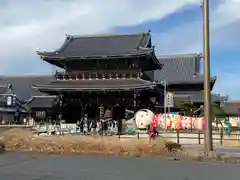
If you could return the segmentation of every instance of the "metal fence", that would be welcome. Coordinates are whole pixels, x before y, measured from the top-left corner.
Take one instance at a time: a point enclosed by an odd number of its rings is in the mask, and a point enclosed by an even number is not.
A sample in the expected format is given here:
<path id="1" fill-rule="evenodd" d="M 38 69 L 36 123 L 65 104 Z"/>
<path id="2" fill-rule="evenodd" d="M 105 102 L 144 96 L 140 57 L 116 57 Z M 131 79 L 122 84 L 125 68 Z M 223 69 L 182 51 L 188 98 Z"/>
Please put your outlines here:
<path id="1" fill-rule="evenodd" d="M 165 131 L 167 132 L 162 132 L 161 135 L 165 138 L 173 140 L 178 143 L 181 143 L 182 140 L 185 140 L 185 142 L 189 141 L 194 142 L 195 139 L 195 144 L 203 144 L 204 140 L 204 132 L 202 131 L 189 132 L 183 131 L 173 131 L 175 132 Z M 229 136 L 227 136 L 223 129 L 219 129 L 221 130 L 217 132 L 217 131 L 212 132 L 213 141 L 222 145 L 223 145 L 224 141 L 239 141 L 240 144 L 240 132 L 234 132 Z"/>
<path id="2" fill-rule="evenodd" d="M 121 139 L 127 138 L 144 139 L 149 139 L 148 135 L 146 131 L 139 131 L 128 133 L 130 132 L 123 132 L 119 133 L 116 129 L 110 129 L 106 131 L 97 131 L 81 132 L 77 131 L 74 127 L 68 126 L 68 125 L 60 127 L 58 126 L 51 126 L 47 125 L 35 127 L 31 126 L 23 125 L 0 125 L 0 128 L 26 128 L 31 129 L 33 133 L 40 135 L 68 135 L 91 136 L 116 136 L 116 138 Z M 158 137 L 160 138 L 162 137 L 173 141 L 177 143 L 183 144 L 187 143 L 194 144 L 203 144 L 204 142 L 204 132 L 202 131 L 193 131 L 181 130 L 173 131 L 168 130 L 170 131 L 160 131 Z M 212 136 L 213 134 L 213 141 L 216 143 L 223 145 L 225 140 L 226 141 L 236 141 L 240 143 L 240 131 L 238 132 L 236 131 L 231 133 L 231 136 L 227 136 L 225 131 L 222 129 L 218 130 L 220 131 L 213 131 Z"/>

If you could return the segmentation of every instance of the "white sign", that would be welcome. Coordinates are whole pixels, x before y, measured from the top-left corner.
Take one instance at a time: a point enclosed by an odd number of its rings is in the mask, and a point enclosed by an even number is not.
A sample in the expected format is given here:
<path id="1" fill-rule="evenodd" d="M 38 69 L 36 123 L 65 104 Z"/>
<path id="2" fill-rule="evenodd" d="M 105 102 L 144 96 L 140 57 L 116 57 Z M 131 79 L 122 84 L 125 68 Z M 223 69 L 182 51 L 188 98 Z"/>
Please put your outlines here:
<path id="1" fill-rule="evenodd" d="M 7 96 L 7 106 L 11 106 L 12 104 L 12 96 Z"/>
<path id="2" fill-rule="evenodd" d="M 166 106 L 167 107 L 174 107 L 174 100 L 173 95 L 174 97 L 173 93 L 167 92 L 166 99 L 165 98 Z"/>

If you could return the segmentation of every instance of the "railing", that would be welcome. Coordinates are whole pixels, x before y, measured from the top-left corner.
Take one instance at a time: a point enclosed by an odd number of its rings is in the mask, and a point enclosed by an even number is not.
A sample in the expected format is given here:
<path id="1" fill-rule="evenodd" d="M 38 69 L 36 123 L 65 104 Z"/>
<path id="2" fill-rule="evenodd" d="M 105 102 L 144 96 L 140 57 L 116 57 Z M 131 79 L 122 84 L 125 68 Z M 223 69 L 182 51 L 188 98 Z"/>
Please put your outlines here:
<path id="1" fill-rule="evenodd" d="M 127 132 L 123 132 L 119 133 L 118 134 L 116 126 L 114 129 L 105 131 L 94 132 L 90 131 L 85 133 L 80 133 L 77 129 L 76 125 L 74 124 L 63 124 L 59 127 L 55 125 L 48 125 L 36 126 L 34 132 L 38 134 L 51 134 L 53 133 L 51 132 L 56 132 L 52 134 L 60 135 L 66 135 L 64 134 L 74 135 L 103 136 L 114 135 L 119 139 L 131 138 L 140 139 L 147 139 L 149 138 L 146 132 L 141 131 L 139 132 L 133 132 L 131 133 Z M 202 131 L 188 132 L 190 131 L 183 131 L 177 130 L 179 131 L 171 131 L 159 132 L 159 137 L 161 138 L 162 137 L 173 141 L 177 143 L 184 144 L 199 144 L 199 145 L 204 143 L 204 132 Z M 240 144 L 240 132 L 232 132 L 230 137 L 225 134 L 223 129 L 220 129 L 220 131 L 215 131 L 212 133 L 213 141 L 216 144 L 220 144 L 222 145 L 226 143 L 224 142 L 229 142 L 234 141 Z M 1 125 L 0 128 L 32 128 L 32 126 L 24 125 Z"/>
<path id="2" fill-rule="evenodd" d="M 178 143 L 180 143 L 182 144 L 181 140 L 197 140 L 197 144 L 203 144 L 204 140 L 204 132 L 199 131 L 197 132 L 185 132 L 177 131 L 175 132 L 164 132 L 162 135 L 164 134 L 164 137 L 168 139 L 174 140 Z M 223 145 L 224 141 L 239 141 L 240 144 L 240 132 L 235 132 L 230 134 L 232 135 L 230 136 L 225 135 L 223 130 L 218 131 L 220 132 L 213 132 L 212 134 L 212 138 L 213 142 L 217 143 L 221 143 L 219 144 Z M 175 137 L 174 135 L 175 133 Z M 236 138 L 233 138 L 234 137 Z"/>
<path id="3" fill-rule="evenodd" d="M 56 71 L 55 75 L 54 73 L 54 77 L 58 80 L 71 80 L 88 79 L 116 79 L 127 78 L 125 79 L 132 78 L 137 78 L 141 76 L 141 73 L 134 71 L 129 71 L 123 72 L 125 71 L 113 72 L 106 71 L 100 72 L 79 72 L 75 71 L 71 72 L 59 72 Z"/>
<path id="4" fill-rule="evenodd" d="M 0 124 L 0 128 L 32 128 L 35 126 L 29 125 L 24 125 L 18 124 L 20 125 L 16 124 L 9 125 L 7 124 Z"/>

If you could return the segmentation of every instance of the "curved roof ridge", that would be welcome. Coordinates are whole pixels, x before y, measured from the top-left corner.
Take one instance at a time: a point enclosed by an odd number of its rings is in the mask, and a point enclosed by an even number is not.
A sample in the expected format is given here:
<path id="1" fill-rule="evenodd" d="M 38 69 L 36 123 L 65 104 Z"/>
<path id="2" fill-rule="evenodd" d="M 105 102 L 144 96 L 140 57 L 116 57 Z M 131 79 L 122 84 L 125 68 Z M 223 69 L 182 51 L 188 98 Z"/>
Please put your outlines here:
<path id="1" fill-rule="evenodd" d="M 149 29 L 147 33 L 142 33 L 139 41 L 136 48 L 139 49 L 140 48 L 144 49 L 142 48 L 148 49 L 147 46 L 148 45 L 151 38 L 151 36 L 150 32 L 151 32 Z M 144 43 L 143 47 L 141 44 L 144 39 L 144 38 L 147 34 L 148 35 L 148 39 L 147 40 L 145 45 Z"/>
<path id="2" fill-rule="evenodd" d="M 228 95 L 224 95 L 220 93 L 216 92 L 212 92 L 212 94 L 216 95 L 216 96 L 228 99 L 230 97 Z"/>
<path id="3" fill-rule="evenodd" d="M 142 31 L 144 32 L 132 33 L 106 33 L 94 34 L 78 35 L 71 35 L 67 34 L 66 36 L 68 36 L 72 38 L 90 38 L 105 37 L 109 37 L 122 36 L 133 35 L 137 35 L 146 34 L 150 32 L 146 32 Z"/>
<path id="4" fill-rule="evenodd" d="M 225 102 L 226 103 L 240 103 L 240 100 L 227 100 L 229 101 Z"/>
<path id="5" fill-rule="evenodd" d="M 43 96 L 32 96 L 22 105 L 26 107 L 31 103 L 32 103 L 33 100 L 37 98 L 45 98 L 49 99 L 53 98 L 57 98 L 57 96 L 45 95 L 41 95 Z"/>
<path id="6" fill-rule="evenodd" d="M 37 95 L 39 96 L 34 95 L 36 96 L 32 96 L 30 97 L 37 98 L 55 98 L 59 96 L 55 95 Z"/>
<path id="7" fill-rule="evenodd" d="M 41 75 L 42 74 L 36 75 L 38 74 L 35 74 L 31 75 L 18 75 L 20 76 L 16 75 L 5 76 L 1 76 L 1 78 L 36 78 L 40 77 L 38 78 L 46 77 L 50 77 L 51 76 L 52 78 L 52 74 L 48 74 L 47 76 L 47 74 Z"/>
<path id="8" fill-rule="evenodd" d="M 51 51 L 40 51 L 38 50 L 35 52 L 39 55 L 44 55 L 42 56 L 47 55 L 54 55 L 59 53 L 57 52 L 61 52 L 64 48 L 66 48 L 69 43 L 72 39 L 73 38 L 69 35 L 65 34 L 65 39 L 63 43 L 60 47 L 55 50 L 50 52 Z"/>
<path id="9" fill-rule="evenodd" d="M 155 49 L 155 46 L 149 47 L 151 48 L 143 47 L 139 46 L 138 48 L 142 50 L 149 50 L 150 51 Z"/>
<path id="10" fill-rule="evenodd" d="M 140 77 L 136 78 L 136 79 L 141 81 L 145 83 L 147 83 L 158 84 L 154 81 L 151 81 L 143 79 Z"/>
<path id="11" fill-rule="evenodd" d="M 197 72 L 196 75 L 195 73 L 193 77 L 196 78 L 198 76 L 204 76 L 204 74 L 200 72 Z M 217 80 L 217 76 L 211 76 L 210 79 L 212 81 L 216 81 Z"/>
<path id="12" fill-rule="evenodd" d="M 160 55 L 156 57 L 161 59 L 162 58 L 167 58 L 182 57 L 195 57 L 200 56 L 198 57 L 202 58 L 202 53 L 181 53 L 177 54 L 170 54 Z"/>
<path id="13" fill-rule="evenodd" d="M 65 40 L 60 48 L 55 49 L 57 50 L 51 51 L 43 51 L 37 50 L 36 53 L 41 56 L 47 56 L 56 55 L 62 51 L 69 45 L 72 40 L 79 39 L 89 38 L 93 38 L 116 37 L 136 35 L 138 35 L 142 37 L 144 37 L 145 34 L 150 34 L 150 30 L 146 31 L 148 32 L 129 33 L 121 33 L 117 34 L 112 33 L 106 34 L 100 34 L 82 35 L 73 35 L 65 34 Z M 139 41 L 135 48 L 137 48 L 141 41 L 141 39 L 139 39 Z"/>
<path id="14" fill-rule="evenodd" d="M 5 88 L 9 86 L 9 84 L 0 84 L 1 89 L 2 88 Z"/>

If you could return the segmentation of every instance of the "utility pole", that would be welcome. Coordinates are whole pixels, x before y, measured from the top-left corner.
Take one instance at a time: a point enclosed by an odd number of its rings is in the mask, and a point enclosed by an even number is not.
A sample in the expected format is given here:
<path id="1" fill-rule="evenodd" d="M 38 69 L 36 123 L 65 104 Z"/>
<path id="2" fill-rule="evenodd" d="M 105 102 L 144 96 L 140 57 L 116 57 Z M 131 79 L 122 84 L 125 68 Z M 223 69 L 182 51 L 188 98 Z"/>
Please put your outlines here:
<path id="1" fill-rule="evenodd" d="M 203 7 L 203 44 L 204 58 L 203 56 L 204 62 L 204 112 L 205 128 L 204 141 L 205 147 L 204 145 L 206 155 L 209 155 L 210 152 L 213 151 L 212 132 L 212 114 L 211 110 L 212 110 L 211 106 L 211 102 L 210 73 L 210 52 L 209 23 L 209 0 L 203 0 L 202 9 Z"/>

